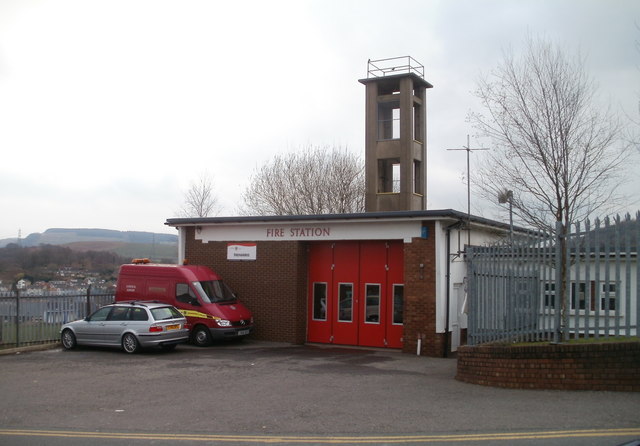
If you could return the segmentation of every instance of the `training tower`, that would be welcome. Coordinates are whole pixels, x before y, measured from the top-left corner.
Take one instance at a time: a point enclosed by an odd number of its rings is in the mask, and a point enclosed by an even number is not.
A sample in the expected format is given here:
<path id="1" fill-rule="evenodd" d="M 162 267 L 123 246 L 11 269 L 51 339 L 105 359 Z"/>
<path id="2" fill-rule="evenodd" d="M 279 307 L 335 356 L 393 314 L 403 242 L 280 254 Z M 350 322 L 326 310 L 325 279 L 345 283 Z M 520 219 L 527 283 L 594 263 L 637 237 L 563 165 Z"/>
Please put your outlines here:
<path id="1" fill-rule="evenodd" d="M 415 210 L 426 210 L 426 89 L 434 87 L 424 79 L 424 67 L 409 56 L 388 59 L 368 60 L 367 77 L 358 81 L 366 86 L 365 137 L 365 163 L 366 189 L 365 212 Z"/>

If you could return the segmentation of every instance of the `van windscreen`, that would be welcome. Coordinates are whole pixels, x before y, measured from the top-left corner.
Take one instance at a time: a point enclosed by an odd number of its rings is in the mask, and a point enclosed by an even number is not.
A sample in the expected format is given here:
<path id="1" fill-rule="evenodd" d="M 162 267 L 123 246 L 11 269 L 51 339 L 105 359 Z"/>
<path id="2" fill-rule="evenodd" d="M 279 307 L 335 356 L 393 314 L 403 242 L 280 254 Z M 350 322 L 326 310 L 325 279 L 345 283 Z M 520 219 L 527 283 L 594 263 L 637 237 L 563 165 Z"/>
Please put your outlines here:
<path id="1" fill-rule="evenodd" d="M 208 281 L 193 282 L 193 285 L 204 303 L 214 303 L 235 301 L 236 297 L 228 286 L 220 280 L 214 280 Z"/>

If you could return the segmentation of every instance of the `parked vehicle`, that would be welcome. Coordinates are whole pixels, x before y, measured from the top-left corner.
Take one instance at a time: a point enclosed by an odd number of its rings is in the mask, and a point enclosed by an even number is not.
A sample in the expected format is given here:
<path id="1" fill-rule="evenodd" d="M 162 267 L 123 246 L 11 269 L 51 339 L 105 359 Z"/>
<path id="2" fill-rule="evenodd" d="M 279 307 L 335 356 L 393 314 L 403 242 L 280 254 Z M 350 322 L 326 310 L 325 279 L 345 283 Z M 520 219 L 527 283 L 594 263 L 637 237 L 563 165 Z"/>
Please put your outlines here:
<path id="1" fill-rule="evenodd" d="M 208 346 L 213 340 L 241 338 L 252 333 L 254 326 L 252 314 L 238 299 L 231 289 L 226 285 L 216 273 L 206 266 L 196 265 L 180 265 L 152 264 L 146 259 L 139 259 L 120 267 L 116 290 L 116 301 L 124 301 L 133 299 L 156 300 L 175 306 L 186 318 L 191 328 L 191 341 L 197 346 Z"/>
<path id="2" fill-rule="evenodd" d="M 68 350 L 78 345 L 110 346 L 121 347 L 126 353 L 136 353 L 140 348 L 153 347 L 159 347 L 166 350 L 170 350 L 180 343 L 187 342 L 189 338 L 189 332 L 186 319 L 175 307 L 163 303 L 134 301 L 105 305 L 86 318 L 65 324 L 61 327 L 61 341 L 64 348 Z"/>

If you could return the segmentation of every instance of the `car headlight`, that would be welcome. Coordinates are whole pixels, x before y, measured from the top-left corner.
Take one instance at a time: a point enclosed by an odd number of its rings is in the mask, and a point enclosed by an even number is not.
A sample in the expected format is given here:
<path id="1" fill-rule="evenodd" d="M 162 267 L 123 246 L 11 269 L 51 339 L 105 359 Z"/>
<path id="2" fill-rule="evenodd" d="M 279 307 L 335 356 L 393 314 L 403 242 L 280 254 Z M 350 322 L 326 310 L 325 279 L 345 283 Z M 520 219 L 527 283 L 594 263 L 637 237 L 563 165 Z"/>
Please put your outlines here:
<path id="1" fill-rule="evenodd" d="M 218 321 L 217 319 L 217 324 L 221 327 L 229 327 L 231 326 L 231 322 L 229 320 L 219 319 Z"/>

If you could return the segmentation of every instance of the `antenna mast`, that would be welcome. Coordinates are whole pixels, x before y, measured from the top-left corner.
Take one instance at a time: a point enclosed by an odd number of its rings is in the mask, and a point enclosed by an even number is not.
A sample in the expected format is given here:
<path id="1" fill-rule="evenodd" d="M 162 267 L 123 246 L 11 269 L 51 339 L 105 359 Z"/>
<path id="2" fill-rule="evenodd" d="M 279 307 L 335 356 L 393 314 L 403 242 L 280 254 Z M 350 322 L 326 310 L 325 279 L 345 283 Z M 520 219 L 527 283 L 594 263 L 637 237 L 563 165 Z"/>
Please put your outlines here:
<path id="1" fill-rule="evenodd" d="M 470 162 L 470 153 L 474 151 L 487 150 L 491 150 L 487 148 L 479 148 L 471 149 L 470 144 L 470 138 L 467 134 L 467 145 L 457 149 L 445 149 L 451 151 L 459 151 L 463 150 L 467 152 L 466 156 L 467 168 L 467 224 L 468 240 L 467 245 L 470 246 L 471 244 L 471 227 L 470 223 L 471 217 L 471 200 L 470 187 L 471 183 Z"/>

